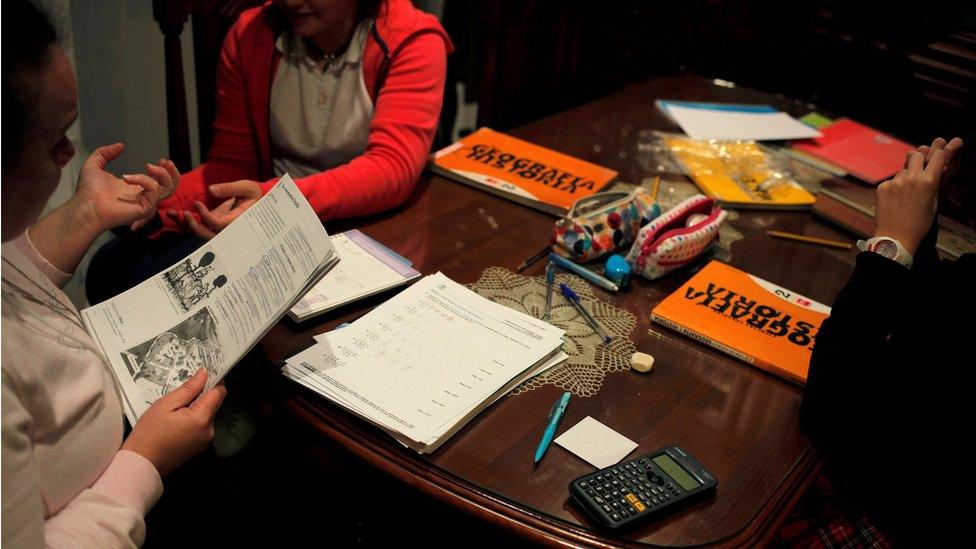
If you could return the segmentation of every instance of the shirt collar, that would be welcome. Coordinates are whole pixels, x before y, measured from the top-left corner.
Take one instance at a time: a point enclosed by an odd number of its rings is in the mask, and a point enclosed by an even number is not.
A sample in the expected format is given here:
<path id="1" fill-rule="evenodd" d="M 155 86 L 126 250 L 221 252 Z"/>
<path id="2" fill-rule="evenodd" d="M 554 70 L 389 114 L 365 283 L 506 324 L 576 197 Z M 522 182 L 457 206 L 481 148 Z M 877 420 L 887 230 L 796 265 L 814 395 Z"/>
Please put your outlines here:
<path id="1" fill-rule="evenodd" d="M 293 32 L 290 28 L 285 28 L 278 36 L 275 42 L 275 49 L 285 57 L 298 61 L 312 61 L 307 54 L 306 46 L 302 38 Z M 355 64 L 361 61 L 366 40 L 373 23 L 373 19 L 368 19 L 361 22 L 354 31 L 348 47 L 342 56 L 335 62 L 343 64 Z"/>

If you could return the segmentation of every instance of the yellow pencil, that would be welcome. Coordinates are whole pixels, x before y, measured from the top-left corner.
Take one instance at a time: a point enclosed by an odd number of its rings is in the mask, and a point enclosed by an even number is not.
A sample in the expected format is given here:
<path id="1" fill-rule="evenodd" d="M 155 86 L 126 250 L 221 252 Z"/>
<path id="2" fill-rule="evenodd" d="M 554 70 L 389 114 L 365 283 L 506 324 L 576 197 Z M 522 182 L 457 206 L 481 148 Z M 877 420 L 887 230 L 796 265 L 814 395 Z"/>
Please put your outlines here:
<path id="1" fill-rule="evenodd" d="M 852 244 L 846 242 L 807 236 L 791 233 L 771 230 L 767 230 L 765 234 L 775 237 L 792 240 L 816 244 L 848 250 L 852 249 Z"/>
<path id="2" fill-rule="evenodd" d="M 659 189 L 661 180 L 660 176 L 656 176 L 654 181 L 651 193 L 652 199 L 656 201 L 657 199 Z"/>

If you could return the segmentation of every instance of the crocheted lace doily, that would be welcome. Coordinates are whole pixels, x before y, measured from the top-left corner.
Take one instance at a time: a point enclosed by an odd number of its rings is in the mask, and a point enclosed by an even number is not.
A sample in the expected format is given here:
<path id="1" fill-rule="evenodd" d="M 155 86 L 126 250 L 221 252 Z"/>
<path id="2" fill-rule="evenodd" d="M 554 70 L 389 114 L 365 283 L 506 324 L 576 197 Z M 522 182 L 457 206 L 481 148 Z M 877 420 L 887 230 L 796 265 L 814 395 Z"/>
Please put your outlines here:
<path id="1" fill-rule="evenodd" d="M 553 385 L 582 397 L 589 397 L 598 393 L 606 374 L 630 369 L 630 359 L 636 348 L 629 336 L 638 321 L 633 314 L 596 298 L 590 285 L 581 278 L 564 272 L 558 272 L 548 322 L 566 331 L 562 350 L 570 356 L 567 361 L 519 385 L 509 394 L 516 395 L 547 385 Z M 467 286 L 481 296 L 540 319 L 545 311 L 546 287 L 544 276 L 532 277 L 521 276 L 501 267 L 492 267 L 485 270 L 478 281 Z M 573 306 L 558 291 L 559 282 L 567 283 L 580 297 L 583 305 L 612 338 L 611 344 L 606 345 Z"/>

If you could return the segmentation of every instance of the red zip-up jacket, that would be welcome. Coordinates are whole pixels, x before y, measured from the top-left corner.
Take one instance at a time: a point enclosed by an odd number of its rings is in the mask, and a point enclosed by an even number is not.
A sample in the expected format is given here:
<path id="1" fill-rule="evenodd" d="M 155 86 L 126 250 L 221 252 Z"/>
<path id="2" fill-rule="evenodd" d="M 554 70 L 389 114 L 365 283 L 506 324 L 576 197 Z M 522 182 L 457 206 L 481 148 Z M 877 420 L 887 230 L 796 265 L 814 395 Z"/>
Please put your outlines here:
<path id="1" fill-rule="evenodd" d="M 450 39 L 436 18 L 413 7 L 409 0 L 384 0 L 364 49 L 363 78 L 375 107 L 365 152 L 346 164 L 295 181 L 321 219 L 351 217 L 383 211 L 403 203 L 410 194 L 424 166 L 438 124 L 446 76 L 446 54 L 453 49 Z M 164 232 L 182 229 L 165 214 L 167 210 L 194 212 L 193 203 L 198 200 L 213 208 L 217 203 L 207 192 L 208 185 L 244 179 L 263 181 L 261 193 L 266 193 L 276 181 L 273 172 L 269 132 L 270 89 L 281 56 L 274 46 L 279 27 L 274 6 L 269 2 L 260 7 L 244 11 L 228 33 L 221 52 L 216 83 L 217 109 L 214 124 L 214 137 L 207 161 L 182 176 L 176 193 L 159 205 Z"/>

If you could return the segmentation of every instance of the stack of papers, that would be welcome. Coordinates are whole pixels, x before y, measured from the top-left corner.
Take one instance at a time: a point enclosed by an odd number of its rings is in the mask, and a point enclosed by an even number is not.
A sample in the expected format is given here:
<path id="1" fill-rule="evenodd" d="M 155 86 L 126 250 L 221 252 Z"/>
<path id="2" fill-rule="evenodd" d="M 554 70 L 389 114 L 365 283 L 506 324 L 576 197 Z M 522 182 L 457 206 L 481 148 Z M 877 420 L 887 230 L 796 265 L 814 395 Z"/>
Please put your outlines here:
<path id="1" fill-rule="evenodd" d="M 696 139 L 741 140 L 784 140 L 820 137 L 821 133 L 813 128 L 768 105 L 708 103 L 657 100 L 656 105 L 689 136 Z"/>
<path id="2" fill-rule="evenodd" d="M 486 299 L 439 273 L 426 277 L 349 326 L 317 337 L 317 344 L 285 361 L 284 375 L 387 431 L 403 444 L 421 453 L 432 452 L 486 407 L 525 380 L 565 360 L 566 356 L 560 351 L 564 331 L 545 322 Z"/>

